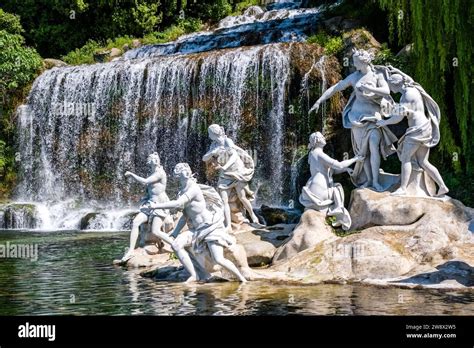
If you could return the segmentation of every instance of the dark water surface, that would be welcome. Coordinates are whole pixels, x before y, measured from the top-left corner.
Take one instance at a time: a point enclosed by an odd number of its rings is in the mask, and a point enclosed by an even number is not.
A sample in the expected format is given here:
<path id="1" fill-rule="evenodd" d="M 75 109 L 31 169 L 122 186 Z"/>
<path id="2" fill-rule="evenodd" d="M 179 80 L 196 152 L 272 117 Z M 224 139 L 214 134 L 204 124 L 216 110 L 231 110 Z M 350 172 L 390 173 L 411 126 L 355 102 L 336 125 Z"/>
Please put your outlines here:
<path id="1" fill-rule="evenodd" d="M 472 315 L 474 311 L 474 291 L 411 290 L 392 288 L 387 289 L 360 285 L 335 285 L 295 286 L 277 285 L 265 282 L 254 282 L 241 286 L 237 283 L 221 283 L 186 285 L 179 283 L 158 282 L 140 276 L 138 271 L 129 271 L 113 265 L 112 261 L 122 255 L 128 242 L 128 234 L 120 232 L 64 232 L 0 231 L 0 245 L 38 244 L 38 258 L 36 262 L 29 259 L 0 258 L 0 315 L 206 315 L 283 315 L 287 314 L 332 315 Z"/>

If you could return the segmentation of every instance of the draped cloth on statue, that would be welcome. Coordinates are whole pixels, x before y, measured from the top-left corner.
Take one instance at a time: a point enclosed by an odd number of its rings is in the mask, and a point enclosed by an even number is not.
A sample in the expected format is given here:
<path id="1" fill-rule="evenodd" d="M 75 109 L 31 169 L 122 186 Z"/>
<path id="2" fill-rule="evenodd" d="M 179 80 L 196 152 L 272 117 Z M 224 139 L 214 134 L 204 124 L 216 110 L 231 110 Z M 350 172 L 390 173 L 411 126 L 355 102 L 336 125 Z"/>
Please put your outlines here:
<path id="1" fill-rule="evenodd" d="M 149 208 L 149 204 L 152 203 L 164 203 L 169 201 L 169 198 L 165 191 L 163 192 L 154 199 L 152 199 L 147 196 L 142 199 L 140 203 L 140 212 L 144 213 L 146 215 L 150 218 L 155 217 L 159 217 L 163 219 L 167 217 L 169 214 L 169 210 L 167 209 L 153 209 Z"/>
<path id="2" fill-rule="evenodd" d="M 379 132 L 381 139 L 379 149 L 381 156 L 385 159 L 390 155 L 396 152 L 394 145 L 398 139 L 387 126 L 377 127 L 375 123 L 382 118 L 380 113 L 383 105 L 393 104 L 393 99 L 389 96 L 383 97 L 373 93 L 364 93 L 359 91 L 355 88 L 349 99 L 347 104 L 344 109 L 342 115 L 344 128 L 351 129 L 351 138 L 354 154 L 365 157 L 364 162 L 356 162 L 351 178 L 353 184 L 357 187 L 364 185 L 369 180 L 364 170 L 364 163 L 370 163 L 369 143 L 372 132 Z M 380 110 L 372 114 L 356 113 L 352 112 L 352 107 L 356 99 L 368 105 L 374 110 Z M 381 171 L 379 181 L 383 189 L 386 190 L 395 183 L 393 179 L 399 179 L 391 174 L 387 176 Z M 374 66 L 376 72 L 380 72 L 379 66 Z"/>
<path id="3" fill-rule="evenodd" d="M 401 157 L 405 144 L 419 144 L 426 147 L 431 148 L 437 145 L 440 140 L 440 129 L 439 129 L 441 113 L 438 105 L 419 83 L 415 82 L 411 77 L 400 70 L 391 66 L 381 68 L 387 79 L 390 74 L 398 74 L 404 77 L 405 82 L 407 86 L 415 88 L 420 94 L 422 98 L 425 114 L 427 117 L 427 122 L 420 126 L 409 127 L 404 134 L 398 141 L 397 150 L 397 154 L 401 161 Z M 435 196 L 436 192 L 436 188 L 433 180 L 422 168 L 415 157 L 411 161 L 415 172 L 410 179 L 408 190 L 413 195 L 420 195 Z M 428 149 L 425 158 L 428 158 L 430 152 Z M 413 183 L 411 181 L 418 181 Z M 417 172 L 422 174 L 417 174 Z"/>
<path id="4" fill-rule="evenodd" d="M 327 216 L 333 216 L 337 219 L 331 224 L 335 227 L 341 226 L 344 230 L 348 230 L 351 225 L 351 218 L 349 213 L 344 206 L 344 192 L 342 186 L 338 183 L 330 183 L 333 185 L 327 188 L 327 196 L 330 199 L 323 199 L 309 189 L 309 185 L 303 186 L 299 199 L 300 203 L 308 209 L 312 209 L 320 211 L 327 211 Z"/>
<path id="5" fill-rule="evenodd" d="M 224 225 L 223 204 L 222 200 L 216 190 L 212 187 L 206 185 L 198 184 L 203 194 L 208 209 L 211 213 L 212 218 L 208 221 L 203 222 L 198 226 L 191 226 L 188 221 L 188 226 L 190 230 L 188 234 L 188 242 L 192 247 L 193 251 L 197 253 L 201 253 L 207 250 L 207 243 L 215 243 L 226 248 L 230 247 L 236 243 L 236 239 L 228 233 Z"/>
<path id="6" fill-rule="evenodd" d="M 226 137 L 225 153 L 223 153 L 222 157 L 224 161 L 218 159 L 219 165 L 224 165 L 227 160 L 235 153 L 238 157 L 234 163 L 226 170 L 221 170 L 217 187 L 222 190 L 229 190 L 233 188 L 240 189 L 245 189 L 246 195 L 249 200 L 253 200 L 255 197 L 254 192 L 250 190 L 248 183 L 253 177 L 255 168 L 253 159 L 246 151 L 234 144 L 232 140 Z"/>

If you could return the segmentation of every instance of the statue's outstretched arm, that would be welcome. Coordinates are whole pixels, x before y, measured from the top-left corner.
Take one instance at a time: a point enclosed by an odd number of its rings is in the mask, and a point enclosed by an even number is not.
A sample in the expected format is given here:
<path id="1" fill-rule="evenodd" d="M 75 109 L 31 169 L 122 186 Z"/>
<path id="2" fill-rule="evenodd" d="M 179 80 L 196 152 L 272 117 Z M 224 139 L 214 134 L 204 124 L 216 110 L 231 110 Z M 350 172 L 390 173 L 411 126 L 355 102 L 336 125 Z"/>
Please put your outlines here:
<path id="1" fill-rule="evenodd" d="M 335 173 L 342 173 L 346 171 L 353 164 L 358 161 L 360 161 L 364 159 L 364 158 L 360 156 L 356 156 L 352 158 L 347 160 L 341 161 L 336 160 L 325 154 L 320 155 L 320 160 L 324 161 L 327 165 L 333 169 L 334 169 Z"/>
<path id="2" fill-rule="evenodd" d="M 145 185 L 149 184 L 154 183 L 160 180 L 160 177 L 155 174 L 152 175 L 146 178 L 144 178 L 131 172 L 127 171 L 125 174 L 126 177 L 130 176 L 131 177 L 136 181 L 140 183 Z"/>
<path id="3" fill-rule="evenodd" d="M 350 86 L 352 86 L 353 74 L 350 74 L 349 76 L 327 89 L 316 102 L 309 111 L 309 113 L 313 112 L 318 110 L 321 103 L 333 96 L 336 93 L 344 90 Z"/>
<path id="4" fill-rule="evenodd" d="M 406 115 L 407 116 L 410 112 L 412 113 L 413 111 L 401 105 L 399 105 L 391 114 L 387 119 L 384 119 L 377 122 L 376 125 L 380 127 L 381 126 L 391 125 L 396 124 L 402 121 Z"/>
<path id="5" fill-rule="evenodd" d="M 206 162 L 210 160 L 215 156 L 218 155 L 219 149 L 218 147 L 211 147 L 211 149 L 203 156 L 202 160 Z"/>

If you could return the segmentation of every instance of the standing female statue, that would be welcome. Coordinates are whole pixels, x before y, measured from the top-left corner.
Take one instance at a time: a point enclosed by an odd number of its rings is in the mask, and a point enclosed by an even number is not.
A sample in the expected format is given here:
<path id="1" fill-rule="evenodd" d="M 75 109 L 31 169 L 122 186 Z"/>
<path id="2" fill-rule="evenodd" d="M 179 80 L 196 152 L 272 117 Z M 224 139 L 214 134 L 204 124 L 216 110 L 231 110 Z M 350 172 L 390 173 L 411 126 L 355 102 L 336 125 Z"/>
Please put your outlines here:
<path id="1" fill-rule="evenodd" d="M 424 182 L 415 182 L 414 195 L 425 195 L 443 197 L 449 190 L 442 178 L 437 168 L 432 165 L 429 161 L 429 157 L 430 149 L 437 145 L 440 140 L 440 132 L 439 128 L 440 120 L 440 110 L 438 105 L 426 92 L 421 85 L 415 82 L 410 76 L 395 68 L 387 66 L 387 79 L 390 89 L 396 93 L 401 93 L 401 98 L 399 104 L 392 111 L 388 118 L 377 122 L 377 125 L 382 127 L 391 124 L 395 124 L 400 122 L 406 117 L 408 120 L 408 128 L 405 133 L 398 142 L 397 152 L 402 163 L 400 188 L 393 193 L 395 195 L 407 195 L 413 168 L 423 170 Z M 430 186 L 427 181 L 430 177 L 438 186 L 438 193 L 422 191 L 428 191 Z"/>
<path id="2" fill-rule="evenodd" d="M 220 125 L 214 124 L 208 127 L 208 135 L 212 141 L 210 149 L 203 157 L 203 161 L 207 162 L 214 159 L 218 162 L 216 168 L 220 171 L 219 175 L 218 188 L 224 203 L 225 225 L 229 229 L 231 225 L 231 212 L 229 204 L 229 198 L 231 194 L 235 193 L 250 217 L 252 222 L 258 224 L 259 222 L 257 217 L 253 211 L 252 206 L 250 201 L 254 199 L 254 194 L 250 189 L 248 185 L 254 174 L 254 163 L 252 157 L 244 150 L 234 144 L 233 141 L 226 136 L 223 128 Z"/>
<path id="3" fill-rule="evenodd" d="M 366 158 L 363 162 L 356 163 L 351 179 L 356 187 L 371 187 L 377 191 L 382 191 L 391 186 L 392 182 L 384 182 L 384 178 L 380 171 L 381 155 L 385 158 L 395 152 L 393 145 L 398 139 L 386 126 L 377 127 L 376 122 L 381 119 L 381 107 L 386 103 L 391 103 L 390 90 L 383 73 L 371 64 L 374 55 L 364 50 L 355 50 L 353 54 L 353 61 L 356 71 L 326 90 L 316 102 L 309 112 L 318 111 L 320 104 L 335 94 L 351 86 L 354 90 L 343 112 L 343 126 L 350 129 L 354 155 Z"/>

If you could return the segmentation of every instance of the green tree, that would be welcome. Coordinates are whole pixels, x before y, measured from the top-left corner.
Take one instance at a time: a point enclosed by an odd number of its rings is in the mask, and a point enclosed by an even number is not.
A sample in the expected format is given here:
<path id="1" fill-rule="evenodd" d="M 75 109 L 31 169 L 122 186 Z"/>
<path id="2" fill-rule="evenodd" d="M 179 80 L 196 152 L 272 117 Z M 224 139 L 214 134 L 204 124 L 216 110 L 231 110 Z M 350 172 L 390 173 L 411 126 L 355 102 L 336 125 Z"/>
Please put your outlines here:
<path id="1" fill-rule="evenodd" d="M 36 75 L 40 67 L 42 62 L 41 58 L 35 50 L 24 46 L 24 38 L 20 35 L 16 34 L 12 34 L 4 30 L 0 30 L 0 89 L 11 91 L 23 87 L 31 81 Z"/>
<path id="2" fill-rule="evenodd" d="M 415 64 L 413 74 L 415 79 L 420 82 L 439 104 L 442 112 L 441 127 L 441 140 L 440 147 L 444 154 L 444 162 L 447 166 L 451 166 L 458 172 L 474 175 L 474 148 L 471 143 L 474 126 L 474 87 L 472 82 L 474 78 L 473 52 L 474 42 L 474 2 L 470 0 L 457 0 L 453 1 L 443 0 L 379 0 L 381 7 L 388 11 L 389 23 L 392 41 L 402 44 L 413 43 Z"/>
<path id="3" fill-rule="evenodd" d="M 0 8 L 0 30 L 4 30 L 12 34 L 22 34 L 24 31 L 21 25 L 20 19 L 19 16 L 13 14 L 7 13 Z"/>
<path id="4" fill-rule="evenodd" d="M 14 139 L 12 116 L 17 103 L 23 99 L 26 93 L 26 88 L 29 84 L 36 76 L 42 64 L 41 56 L 32 48 L 26 47 L 24 38 L 19 34 L 23 32 L 18 17 L 0 10 L 0 197 L 7 195 L 12 187 L 15 180 L 15 166 L 13 145 Z"/>
<path id="5" fill-rule="evenodd" d="M 136 1 L 136 6 L 132 10 L 133 15 L 135 22 L 143 32 L 144 34 L 148 34 L 156 30 L 158 25 L 162 22 L 163 14 L 157 10 L 160 5 L 159 1 L 151 3 L 141 2 Z"/>

